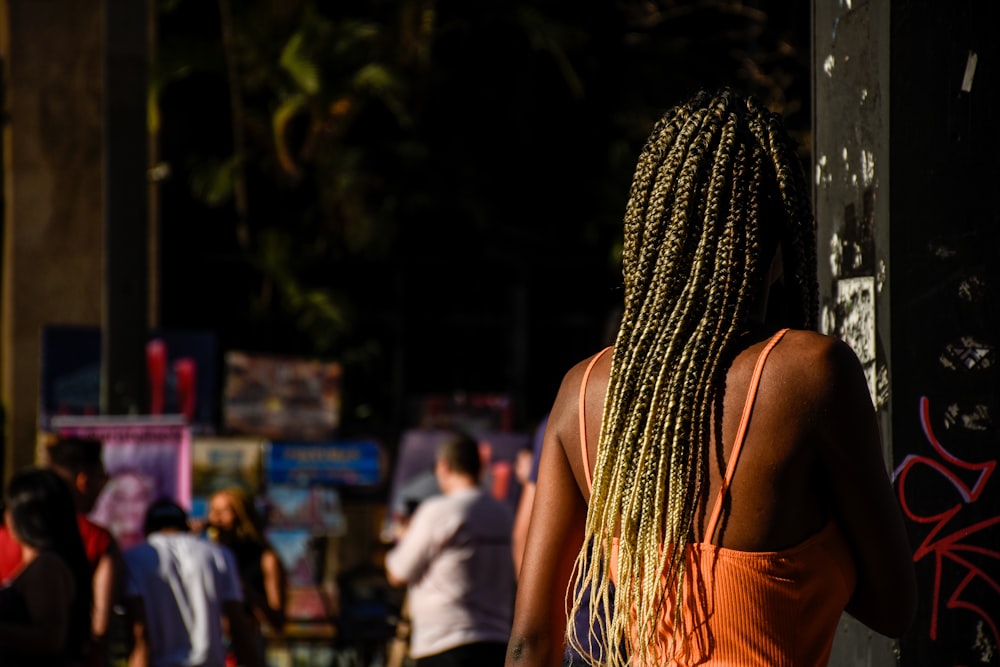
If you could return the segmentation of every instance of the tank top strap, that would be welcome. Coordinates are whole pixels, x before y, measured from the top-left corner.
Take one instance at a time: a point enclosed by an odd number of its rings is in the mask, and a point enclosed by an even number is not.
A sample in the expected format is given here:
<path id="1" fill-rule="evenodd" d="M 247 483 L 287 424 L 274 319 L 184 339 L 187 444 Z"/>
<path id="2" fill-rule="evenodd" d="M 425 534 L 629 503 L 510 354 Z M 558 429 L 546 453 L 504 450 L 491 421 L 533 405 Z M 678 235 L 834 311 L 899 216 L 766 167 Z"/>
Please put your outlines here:
<path id="1" fill-rule="evenodd" d="M 707 543 L 712 542 L 723 504 L 735 471 L 737 461 L 741 452 L 765 362 L 769 354 L 789 329 L 785 328 L 778 331 L 770 338 L 768 342 L 758 355 L 749 386 L 726 472 L 714 507 L 706 528 L 703 541 Z"/>
<path id="2" fill-rule="evenodd" d="M 581 453 L 586 482 L 587 482 L 588 490 L 592 490 L 592 475 L 589 466 L 589 461 L 586 432 L 586 391 L 590 375 L 594 367 L 601 357 L 614 347 L 610 346 L 605 348 L 595 355 L 588 364 L 583 375 L 579 396 L 579 403 L 578 410 L 580 429 L 580 437 Z"/>

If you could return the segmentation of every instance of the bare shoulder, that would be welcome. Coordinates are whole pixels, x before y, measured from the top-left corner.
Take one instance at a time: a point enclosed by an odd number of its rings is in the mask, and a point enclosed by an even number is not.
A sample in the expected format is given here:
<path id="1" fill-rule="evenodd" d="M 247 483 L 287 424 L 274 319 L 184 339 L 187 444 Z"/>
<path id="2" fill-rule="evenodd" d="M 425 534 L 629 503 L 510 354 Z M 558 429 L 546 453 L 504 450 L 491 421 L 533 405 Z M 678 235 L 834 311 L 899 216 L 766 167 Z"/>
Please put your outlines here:
<path id="1" fill-rule="evenodd" d="M 587 375 L 587 368 L 591 369 L 591 374 L 588 380 L 588 396 L 599 395 L 601 401 L 603 401 L 608 382 L 608 371 L 611 361 L 611 348 L 605 348 L 574 364 L 565 372 L 549 417 L 549 429 L 554 433 L 565 434 L 579 432 L 580 390 Z"/>
<path id="2" fill-rule="evenodd" d="M 857 434 L 847 429 L 854 427 L 870 430 L 874 422 L 874 406 L 863 367 L 857 355 L 849 345 L 838 338 L 809 331 L 791 330 L 775 349 L 774 371 L 778 371 L 783 403 L 800 427 L 802 434 L 821 442 L 835 442 L 839 448 L 850 442 L 862 446 Z"/>
<path id="3" fill-rule="evenodd" d="M 602 348 L 602 349 L 575 363 L 565 374 L 563 378 L 563 385 L 571 387 L 578 390 L 581 385 L 588 368 L 593 365 L 596 366 L 595 361 L 599 361 L 606 358 L 609 361 L 611 357 L 612 348 Z"/>
<path id="4" fill-rule="evenodd" d="M 776 350 L 777 365 L 785 379 L 795 390 L 806 391 L 808 395 L 820 398 L 831 395 L 835 396 L 842 391 L 856 391 L 866 387 L 862 365 L 853 349 L 845 342 L 835 337 L 805 330 L 789 330 Z"/>

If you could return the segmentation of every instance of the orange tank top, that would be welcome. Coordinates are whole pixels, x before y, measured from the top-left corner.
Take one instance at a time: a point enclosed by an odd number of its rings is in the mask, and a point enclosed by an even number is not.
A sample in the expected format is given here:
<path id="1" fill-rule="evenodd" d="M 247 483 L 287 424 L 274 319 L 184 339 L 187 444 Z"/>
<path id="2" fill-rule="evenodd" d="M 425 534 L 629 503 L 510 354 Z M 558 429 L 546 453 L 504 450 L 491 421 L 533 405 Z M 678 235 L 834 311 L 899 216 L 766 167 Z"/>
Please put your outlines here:
<path id="1" fill-rule="evenodd" d="M 688 544 L 684 586 L 684 638 L 672 659 L 660 661 L 670 665 L 791 667 L 827 665 L 839 619 L 854 590 L 857 577 L 853 557 L 836 521 L 832 519 L 818 532 L 791 548 L 769 552 L 744 552 L 717 546 L 708 542 Z M 787 330 L 780 330 L 770 340 L 757 359 L 726 473 L 704 535 L 710 540 L 714 533 L 742 448 L 765 359 Z M 592 486 L 586 440 L 585 393 L 591 370 L 598 359 L 611 348 L 606 348 L 592 360 L 584 375 L 580 393 L 580 440 L 588 487 Z M 658 625 L 660 653 L 673 633 L 674 597 L 669 593 L 663 596 L 663 610 Z M 617 544 L 612 547 L 610 572 L 614 581 L 617 569 Z"/>

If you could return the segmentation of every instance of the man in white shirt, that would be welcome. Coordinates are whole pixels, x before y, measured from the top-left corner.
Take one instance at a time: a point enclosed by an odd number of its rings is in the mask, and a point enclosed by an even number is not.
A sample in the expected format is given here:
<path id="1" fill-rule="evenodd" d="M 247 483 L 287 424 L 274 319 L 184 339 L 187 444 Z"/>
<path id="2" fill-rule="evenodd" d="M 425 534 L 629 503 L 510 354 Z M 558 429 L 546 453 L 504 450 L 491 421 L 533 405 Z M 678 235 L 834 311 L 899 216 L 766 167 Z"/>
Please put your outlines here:
<path id="1" fill-rule="evenodd" d="M 235 559 L 227 549 L 191 534 L 186 512 L 172 500 L 162 499 L 152 503 L 146 513 L 144 527 L 146 542 L 126 550 L 124 556 L 126 571 L 125 601 L 132 623 L 134 645 L 128 661 L 129 667 L 224 667 L 226 655 L 224 635 L 230 636 L 232 651 L 242 667 L 264 667 L 263 657 L 246 613 Z"/>
<path id="2" fill-rule="evenodd" d="M 486 667 L 503 665 L 511 627 L 515 585 L 511 541 L 513 514 L 508 507 L 485 492 L 479 484 L 481 462 L 478 443 L 468 435 L 458 434 L 439 446 L 434 471 L 443 495 L 428 498 L 418 506 L 397 546 L 388 553 L 385 560 L 388 579 L 394 585 L 408 585 L 409 610 L 412 621 L 410 652 L 418 667 Z"/>

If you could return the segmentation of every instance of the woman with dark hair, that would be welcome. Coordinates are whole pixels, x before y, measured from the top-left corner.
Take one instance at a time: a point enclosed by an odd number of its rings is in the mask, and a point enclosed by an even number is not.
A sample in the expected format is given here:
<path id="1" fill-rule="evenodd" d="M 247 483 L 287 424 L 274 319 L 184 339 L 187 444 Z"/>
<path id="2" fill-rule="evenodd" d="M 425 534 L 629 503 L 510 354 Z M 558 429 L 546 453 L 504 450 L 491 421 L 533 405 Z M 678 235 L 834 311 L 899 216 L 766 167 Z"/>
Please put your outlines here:
<path id="1" fill-rule="evenodd" d="M 14 474 L 8 483 L 4 496 L 4 521 L 22 550 L 22 567 L 0 590 L 0 655 L 4 667 L 72 667 L 82 662 L 87 652 L 91 625 L 92 596 L 90 567 L 77 526 L 76 513 L 69 487 L 54 471 L 38 467 L 29 467 Z"/>
<path id="2" fill-rule="evenodd" d="M 558 666 L 567 640 L 591 664 L 625 667 L 708 665 L 827 665 L 840 616 L 845 611 L 878 633 L 897 638 L 907 630 L 916 610 L 916 591 L 912 554 L 884 462 L 877 419 L 862 364 L 846 342 L 816 332 L 818 300 L 815 229 L 803 169 L 780 117 L 752 98 L 726 89 L 699 93 L 660 117 L 638 159 L 624 216 L 623 251 L 624 311 L 614 344 L 578 363 L 566 373 L 552 409 L 544 440 L 507 661 L 507 667 Z M 591 617 L 580 633 L 565 619 L 583 608 Z"/>

